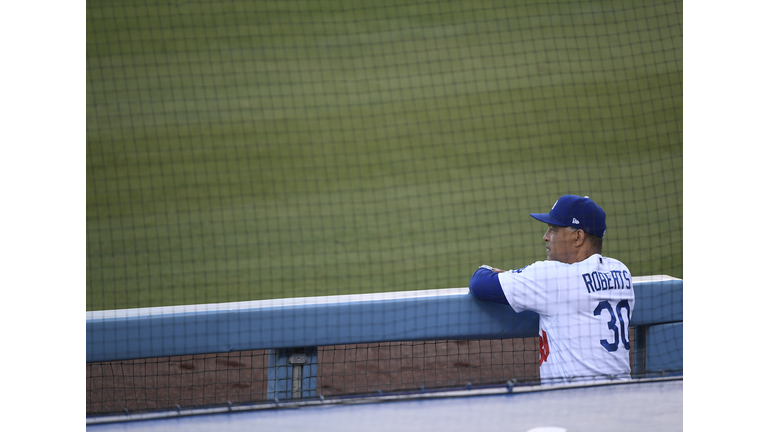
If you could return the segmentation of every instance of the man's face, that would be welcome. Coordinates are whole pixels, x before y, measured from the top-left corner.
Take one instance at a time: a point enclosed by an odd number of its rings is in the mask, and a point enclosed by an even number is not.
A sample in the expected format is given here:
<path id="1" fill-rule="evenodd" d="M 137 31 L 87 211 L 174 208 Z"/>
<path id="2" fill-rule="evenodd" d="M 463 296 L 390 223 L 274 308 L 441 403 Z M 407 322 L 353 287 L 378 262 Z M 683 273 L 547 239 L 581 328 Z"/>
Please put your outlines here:
<path id="1" fill-rule="evenodd" d="M 546 242 L 547 254 L 547 259 L 551 261 L 558 261 L 568 263 L 572 263 L 572 259 L 575 252 L 573 245 L 573 238 L 574 233 L 567 227 L 548 225 L 548 229 L 542 239 Z"/>

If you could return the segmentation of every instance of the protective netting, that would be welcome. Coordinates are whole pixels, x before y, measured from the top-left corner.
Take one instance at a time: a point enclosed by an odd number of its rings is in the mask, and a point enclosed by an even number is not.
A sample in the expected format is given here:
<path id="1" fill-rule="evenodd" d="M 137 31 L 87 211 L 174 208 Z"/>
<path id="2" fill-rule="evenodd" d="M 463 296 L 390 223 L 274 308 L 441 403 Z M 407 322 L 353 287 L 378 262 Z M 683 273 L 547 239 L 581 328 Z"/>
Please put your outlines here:
<path id="1" fill-rule="evenodd" d="M 623 260 L 636 275 L 667 274 L 682 278 L 682 2 L 363 2 L 341 1 L 283 2 L 107 2 L 87 1 L 87 310 L 465 286 L 474 268 L 482 262 L 513 269 L 542 258 L 541 227 L 527 213 L 547 210 L 565 192 L 590 196 L 609 213 L 604 254 Z"/>
<path id="2" fill-rule="evenodd" d="M 606 210 L 608 227 L 602 253 L 623 261 L 635 275 L 682 275 L 682 1 L 548 1 L 542 2 L 446 1 L 204 1 L 172 2 L 87 0 L 87 311 L 328 295 L 464 287 L 479 263 L 514 269 L 543 258 L 543 227 L 527 214 L 547 211 L 562 194 L 589 195 Z M 240 379 L 248 381 L 248 400 L 260 399 L 264 390 L 244 377 L 233 378 L 225 400 L 240 399 Z M 115 366 L 88 364 L 89 383 L 115 373 Z M 231 353 L 193 360 L 220 366 L 231 361 Z M 145 360 L 142 367 L 166 368 L 176 363 Z M 248 357 L 249 368 L 262 368 L 263 354 Z M 501 373 L 500 381 L 513 375 L 532 376 L 527 370 Z M 199 400 L 220 392 L 214 385 Z M 135 396 L 137 410 L 150 407 Z M 123 401 L 108 409 L 125 410 Z"/>

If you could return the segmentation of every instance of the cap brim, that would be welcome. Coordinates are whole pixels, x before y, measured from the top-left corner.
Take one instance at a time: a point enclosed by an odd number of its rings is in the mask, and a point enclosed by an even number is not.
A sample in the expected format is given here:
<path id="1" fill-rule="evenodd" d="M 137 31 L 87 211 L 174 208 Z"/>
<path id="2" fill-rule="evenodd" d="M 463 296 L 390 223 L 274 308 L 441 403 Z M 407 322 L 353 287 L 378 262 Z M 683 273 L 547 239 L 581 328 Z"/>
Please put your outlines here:
<path id="1" fill-rule="evenodd" d="M 558 226 L 568 226 L 568 225 L 554 218 L 548 213 L 531 213 L 530 215 L 535 219 L 548 224 Z"/>

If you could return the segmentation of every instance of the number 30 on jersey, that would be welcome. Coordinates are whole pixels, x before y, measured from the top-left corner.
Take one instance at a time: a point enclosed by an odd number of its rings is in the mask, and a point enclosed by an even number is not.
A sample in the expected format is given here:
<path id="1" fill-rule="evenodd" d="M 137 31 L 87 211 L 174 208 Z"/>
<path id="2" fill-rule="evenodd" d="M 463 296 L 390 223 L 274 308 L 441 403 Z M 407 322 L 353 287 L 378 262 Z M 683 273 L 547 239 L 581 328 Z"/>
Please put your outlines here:
<path id="1" fill-rule="evenodd" d="M 629 301 L 625 299 L 617 303 L 615 308 L 607 301 L 601 301 L 594 310 L 594 316 L 601 316 L 604 311 L 608 311 L 610 319 L 607 322 L 608 329 L 613 332 L 613 341 L 609 342 L 609 339 L 601 339 L 600 343 L 604 348 L 610 352 L 618 351 L 620 341 L 625 350 L 630 350 L 630 344 L 628 340 L 630 313 Z M 623 310 L 626 314 L 626 321 L 622 312 Z M 618 328 L 617 325 L 617 317 L 618 319 Z"/>

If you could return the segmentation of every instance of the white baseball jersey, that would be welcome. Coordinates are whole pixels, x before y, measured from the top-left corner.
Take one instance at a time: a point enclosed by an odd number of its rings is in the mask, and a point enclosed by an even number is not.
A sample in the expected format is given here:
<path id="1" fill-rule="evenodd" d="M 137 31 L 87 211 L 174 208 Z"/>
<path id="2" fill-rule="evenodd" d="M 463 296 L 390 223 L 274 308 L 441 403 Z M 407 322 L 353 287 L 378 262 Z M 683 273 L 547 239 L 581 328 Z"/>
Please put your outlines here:
<path id="1" fill-rule="evenodd" d="M 596 254 L 581 262 L 570 264 L 554 261 L 540 261 L 519 270 L 513 270 L 499 274 L 499 282 L 509 303 L 516 312 L 528 310 L 539 313 L 540 361 L 540 372 L 542 384 L 549 384 L 630 378 L 629 349 L 629 324 L 633 311 L 635 299 L 631 275 L 626 266 L 617 260 Z"/>

